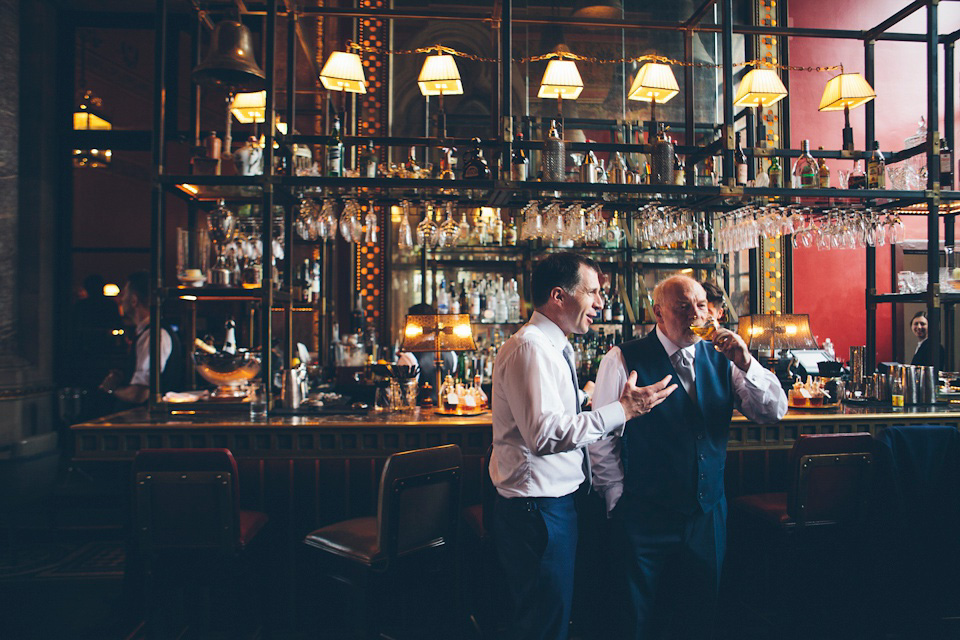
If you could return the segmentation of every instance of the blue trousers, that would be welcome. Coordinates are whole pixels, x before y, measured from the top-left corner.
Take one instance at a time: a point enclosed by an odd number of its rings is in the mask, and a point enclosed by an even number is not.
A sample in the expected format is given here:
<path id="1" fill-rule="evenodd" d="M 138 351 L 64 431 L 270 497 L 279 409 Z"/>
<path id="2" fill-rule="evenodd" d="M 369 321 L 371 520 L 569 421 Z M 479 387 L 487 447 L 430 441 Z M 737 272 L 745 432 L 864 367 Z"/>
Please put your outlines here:
<path id="1" fill-rule="evenodd" d="M 573 494 L 559 498 L 498 498 L 495 505 L 493 528 L 494 541 L 510 592 L 511 606 L 509 629 L 506 638 L 510 640 L 567 640 L 573 592 L 575 559 L 578 535 L 577 517 Z"/>
<path id="2" fill-rule="evenodd" d="M 612 513 L 614 546 L 618 549 L 622 570 L 620 594 L 627 599 L 614 609 L 623 612 L 618 637 L 627 640 L 656 640 L 667 638 L 706 640 L 714 636 L 720 575 L 726 548 L 726 498 L 705 514 L 699 507 L 690 515 L 624 495 Z"/>

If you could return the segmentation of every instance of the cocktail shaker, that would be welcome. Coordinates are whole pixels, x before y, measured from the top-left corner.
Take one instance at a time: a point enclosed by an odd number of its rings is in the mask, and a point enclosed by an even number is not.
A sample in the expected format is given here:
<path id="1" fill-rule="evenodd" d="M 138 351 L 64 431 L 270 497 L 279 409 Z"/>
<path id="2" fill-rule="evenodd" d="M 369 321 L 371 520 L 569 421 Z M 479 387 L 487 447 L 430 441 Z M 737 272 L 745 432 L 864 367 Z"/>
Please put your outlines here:
<path id="1" fill-rule="evenodd" d="M 851 379 L 854 384 L 858 386 L 862 384 L 864 379 L 864 366 L 865 346 L 850 346 L 850 361 Z"/>
<path id="2" fill-rule="evenodd" d="M 915 405 L 919 403 L 918 368 L 911 365 L 903 365 L 901 369 L 901 381 L 903 392 L 904 405 Z"/>
<path id="3" fill-rule="evenodd" d="M 934 368 L 931 366 L 922 366 L 918 367 L 920 391 L 920 397 L 919 402 L 923 404 L 934 404 L 936 401 L 936 394 L 938 383 Z"/>

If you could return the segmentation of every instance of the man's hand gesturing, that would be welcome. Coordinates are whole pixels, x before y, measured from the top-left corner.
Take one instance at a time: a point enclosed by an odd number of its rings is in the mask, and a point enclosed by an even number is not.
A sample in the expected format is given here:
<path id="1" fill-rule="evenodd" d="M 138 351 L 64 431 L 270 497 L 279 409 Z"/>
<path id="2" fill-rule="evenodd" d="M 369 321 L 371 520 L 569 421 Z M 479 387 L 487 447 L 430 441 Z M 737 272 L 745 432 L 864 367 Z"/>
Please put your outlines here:
<path id="1" fill-rule="evenodd" d="M 677 388 L 677 383 L 668 385 L 672 376 L 668 375 L 656 383 L 643 387 L 636 387 L 637 374 L 634 370 L 629 376 L 619 400 L 624 410 L 627 420 L 649 412 L 654 407 L 659 404 Z"/>

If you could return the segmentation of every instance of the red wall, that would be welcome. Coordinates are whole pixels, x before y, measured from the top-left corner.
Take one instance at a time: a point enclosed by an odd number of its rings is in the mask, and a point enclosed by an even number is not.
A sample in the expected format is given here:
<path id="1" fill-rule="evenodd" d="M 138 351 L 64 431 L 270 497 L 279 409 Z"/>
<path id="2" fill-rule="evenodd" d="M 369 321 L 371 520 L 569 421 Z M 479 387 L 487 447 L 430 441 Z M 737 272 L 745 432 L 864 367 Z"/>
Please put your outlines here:
<path id="1" fill-rule="evenodd" d="M 828 337 L 833 341 L 839 358 L 846 360 L 850 345 L 865 345 L 865 299 L 866 275 L 864 250 L 820 250 L 799 248 L 794 251 L 793 265 L 794 312 L 809 314 L 813 331 L 821 342 Z M 880 42 L 875 45 L 876 136 L 883 150 L 903 149 L 903 140 L 915 133 L 919 116 L 926 116 L 926 60 L 924 43 Z M 790 76 L 791 148 L 799 148 L 801 139 L 810 139 L 812 148 L 839 149 L 842 145 L 843 112 L 817 112 L 825 82 L 837 72 L 791 71 Z M 907 0 L 791 0 L 788 6 L 790 27 L 850 29 L 870 29 L 905 6 Z M 826 66 L 843 64 L 845 71 L 864 72 L 864 49 L 861 40 L 832 40 L 790 37 L 789 42 L 790 64 L 800 66 Z M 891 360 L 893 352 L 892 315 L 893 305 L 883 304 L 878 307 L 877 333 L 878 361 Z M 889 292 L 891 262 L 889 248 L 877 250 L 877 284 L 879 292 Z M 939 33 L 951 33 L 960 23 L 958 7 L 940 3 Z M 922 9 L 890 30 L 898 32 L 925 33 L 926 11 Z M 864 108 L 850 113 L 856 149 L 864 149 Z M 926 219 L 921 217 L 906 218 L 907 239 L 926 239 Z M 852 169 L 853 162 L 836 160 L 829 163 L 833 178 L 839 169 Z M 940 114 L 943 118 L 941 87 Z"/>

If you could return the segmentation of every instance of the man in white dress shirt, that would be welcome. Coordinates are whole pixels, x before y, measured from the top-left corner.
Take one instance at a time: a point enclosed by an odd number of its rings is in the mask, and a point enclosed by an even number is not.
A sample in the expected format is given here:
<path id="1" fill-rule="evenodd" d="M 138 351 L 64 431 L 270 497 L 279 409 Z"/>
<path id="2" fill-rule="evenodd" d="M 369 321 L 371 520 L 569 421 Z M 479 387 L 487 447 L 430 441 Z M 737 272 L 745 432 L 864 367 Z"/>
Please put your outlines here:
<path id="1" fill-rule="evenodd" d="M 640 385 L 672 372 L 683 387 L 648 413 L 628 422 L 625 430 L 590 446 L 594 488 L 604 496 L 619 554 L 615 565 L 623 570 L 621 594 L 627 597 L 625 605 L 612 608 L 624 616 L 615 635 L 619 640 L 647 640 L 663 637 L 705 640 L 713 635 L 719 579 L 726 546 L 726 505 L 723 474 L 730 421 L 734 407 L 759 424 L 777 422 L 787 411 L 787 401 L 777 378 L 752 358 L 743 340 L 735 333 L 718 327 L 710 342 L 701 340 L 690 328 L 708 320 L 707 294 L 699 283 L 685 276 L 674 276 L 658 284 L 653 293 L 656 330 L 643 339 L 629 341 L 608 351 L 599 368 L 593 400 L 599 407 L 617 397 L 627 380 L 638 380 Z"/>
<path id="2" fill-rule="evenodd" d="M 512 609 L 508 637 L 512 639 L 566 640 L 572 598 L 574 565 L 578 532 L 573 495 L 584 480 L 585 446 L 613 432 L 621 432 L 626 421 L 653 408 L 677 388 L 668 376 L 642 389 L 633 384 L 635 377 L 626 378 L 619 392 L 603 404 L 594 403 L 594 411 L 581 412 L 582 401 L 573 364 L 573 352 L 566 334 L 587 332 L 603 307 L 597 264 L 591 260 L 572 253 L 551 254 L 538 263 L 532 275 L 532 294 L 535 310 L 529 322 L 506 341 L 496 356 L 493 379 L 493 450 L 488 471 L 498 493 L 493 522 L 494 541 L 509 586 Z"/>

